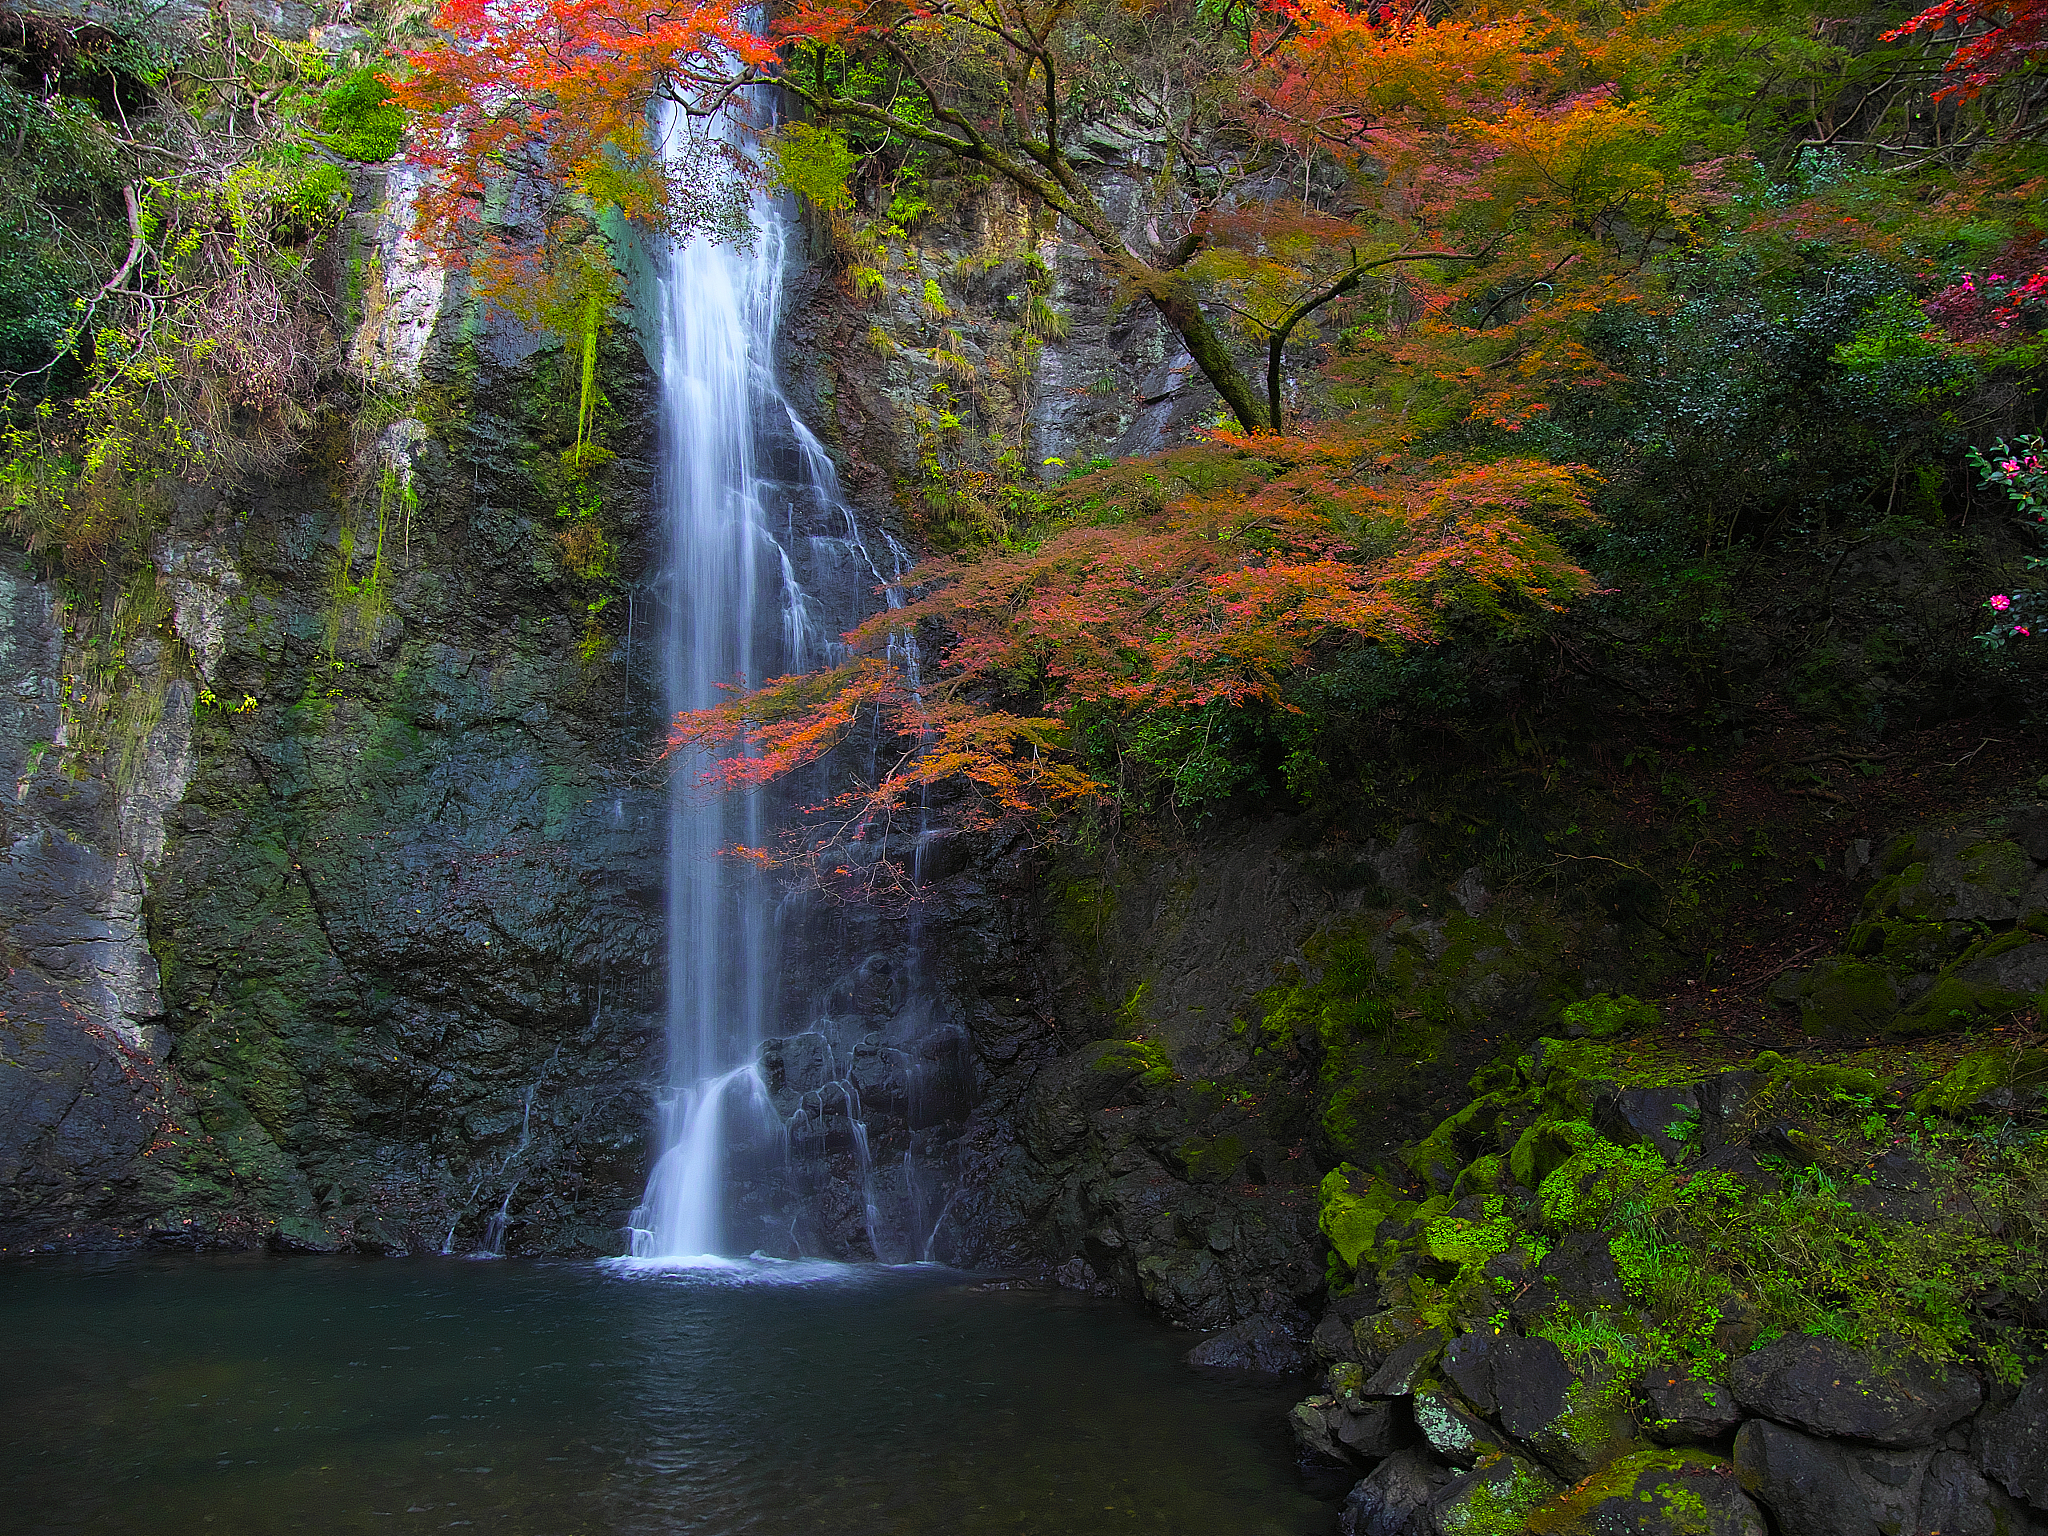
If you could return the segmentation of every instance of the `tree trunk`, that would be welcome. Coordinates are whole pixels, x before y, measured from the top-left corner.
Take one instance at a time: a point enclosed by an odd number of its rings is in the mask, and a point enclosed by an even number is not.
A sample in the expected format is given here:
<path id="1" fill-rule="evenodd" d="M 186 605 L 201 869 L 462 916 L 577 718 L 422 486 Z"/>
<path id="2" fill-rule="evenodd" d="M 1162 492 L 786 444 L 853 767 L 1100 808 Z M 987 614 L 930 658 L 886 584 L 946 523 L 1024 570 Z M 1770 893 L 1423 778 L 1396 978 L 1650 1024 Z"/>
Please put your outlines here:
<path id="1" fill-rule="evenodd" d="M 1196 364 L 1243 427 L 1250 433 L 1278 430 L 1259 400 L 1256 390 L 1230 352 L 1224 340 L 1201 307 L 1188 281 L 1178 273 L 1158 271 L 1123 253 L 1127 269 L 1145 291 L 1163 320 L 1183 341 Z"/>

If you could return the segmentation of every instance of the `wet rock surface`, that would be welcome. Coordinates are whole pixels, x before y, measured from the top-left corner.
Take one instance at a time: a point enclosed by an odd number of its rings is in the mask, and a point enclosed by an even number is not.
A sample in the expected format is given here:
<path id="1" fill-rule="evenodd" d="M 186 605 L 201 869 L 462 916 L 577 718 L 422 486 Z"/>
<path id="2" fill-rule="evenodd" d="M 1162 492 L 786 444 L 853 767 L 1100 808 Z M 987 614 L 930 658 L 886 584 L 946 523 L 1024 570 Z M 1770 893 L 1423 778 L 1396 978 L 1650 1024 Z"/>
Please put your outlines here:
<path id="1" fill-rule="evenodd" d="M 2009 1494 L 2024 1501 L 2042 1515 L 2048 1515 L 2048 1368 L 2035 1371 L 2011 1405 L 1987 1417 L 1978 1430 L 1976 1451 L 1977 1465 Z"/>
<path id="2" fill-rule="evenodd" d="M 1223 1330 L 1190 1349 L 1186 1357 L 1188 1364 L 1207 1368 L 1241 1370 L 1276 1376 L 1301 1374 L 1309 1368 L 1312 1356 L 1301 1339 L 1307 1318 L 1298 1311 L 1289 1316 L 1270 1315 L 1249 1319 Z"/>
<path id="3" fill-rule="evenodd" d="M 1761 1509 L 1743 1491 L 1734 1465 L 1704 1456 L 1678 1457 L 1652 1452 L 1621 1459 L 1584 1485 L 1572 1488 L 1558 1509 L 1543 1511 L 1547 1528 L 1590 1536 L 1764 1536 L 1769 1528 Z"/>
<path id="4" fill-rule="evenodd" d="M 1452 1477 L 1450 1470 L 1415 1452 L 1398 1452 L 1385 1460 L 1347 1494 L 1340 1517 L 1339 1528 L 1344 1536 L 1430 1536 L 1429 1509 L 1434 1496 Z"/>
<path id="5" fill-rule="evenodd" d="M 1889 1451 L 1817 1439 L 1764 1420 L 1750 1420 L 1736 1435 L 1734 1457 L 1742 1487 L 1772 1511 L 1784 1531 L 1840 1532 L 1842 1536 L 1872 1536 L 1912 1529 L 1933 1450 Z"/>
<path id="6" fill-rule="evenodd" d="M 1976 1410 L 1982 1400 L 1982 1387 L 1974 1377 L 1959 1367 L 1932 1367 L 1902 1349 L 1884 1360 L 1833 1340 L 1804 1334 L 1784 1337 L 1732 1363 L 1729 1384 L 1737 1400 L 1751 1413 L 1824 1436 L 1862 1441 L 1893 1449 L 1934 1444 L 1946 1429 Z"/>
<path id="7" fill-rule="evenodd" d="M 1722 1439 L 1741 1423 L 1743 1415 L 1732 1391 L 1724 1385 L 1699 1381 L 1682 1367 L 1652 1365 L 1638 1381 L 1635 1388 L 1642 1402 L 1645 1431 L 1653 1439 L 1668 1445 L 1708 1443 Z"/>

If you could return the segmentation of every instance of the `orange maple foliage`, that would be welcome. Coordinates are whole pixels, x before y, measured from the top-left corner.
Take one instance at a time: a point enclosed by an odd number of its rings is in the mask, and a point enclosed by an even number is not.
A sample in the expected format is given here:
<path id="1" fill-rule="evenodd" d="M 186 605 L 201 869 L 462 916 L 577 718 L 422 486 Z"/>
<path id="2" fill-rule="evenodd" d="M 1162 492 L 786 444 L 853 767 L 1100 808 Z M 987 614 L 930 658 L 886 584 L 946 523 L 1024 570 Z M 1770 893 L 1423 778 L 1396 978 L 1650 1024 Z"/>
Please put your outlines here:
<path id="1" fill-rule="evenodd" d="M 1460 616 L 1496 633 L 1533 622 L 1591 588 L 1557 534 L 1590 518 L 1584 467 L 1487 452 L 1437 458 L 1415 446 L 1447 428 L 1519 431 L 1558 395 L 1611 377 L 1580 337 L 1587 317 L 1606 305 L 1641 302 L 1645 255 L 1701 203 L 1707 183 L 1682 168 L 1655 119 L 1598 78 L 1591 46 L 1566 22 L 1544 13 L 1426 23 L 1306 0 L 1287 11 L 1285 32 L 1254 38 L 1243 65 L 1237 120 L 1282 152 L 1334 160 L 1353 174 L 1328 211 L 1246 192 L 1196 218 L 1202 254 L 1187 270 L 1270 348 L 1271 425 L 1281 424 L 1279 346 L 1320 306 L 1374 289 L 1386 328 L 1365 328 L 1339 361 L 1341 415 L 1296 421 L 1293 437 L 1218 431 L 1200 445 L 1088 475 L 1057 492 L 1050 532 L 1028 547 L 927 562 L 906 578 L 907 601 L 847 637 L 862 660 L 833 675 L 784 679 L 678 722 L 676 746 L 715 753 L 709 785 L 753 786 L 795 771 L 861 730 L 897 742 L 900 757 L 768 858 L 829 881 L 836 871 L 870 891 L 885 858 L 848 851 L 916 804 L 946 794 L 949 826 L 1025 821 L 1102 791 L 1075 757 L 1083 727 L 1225 707 L 1284 710 L 1287 684 L 1334 648 L 1371 643 L 1404 649 L 1434 644 Z M 915 690 L 881 660 L 892 633 L 944 637 L 931 675 Z M 824 5 L 795 13 L 785 28 L 855 43 L 880 13 Z"/>
<path id="2" fill-rule="evenodd" d="M 1548 410 L 1557 389 L 1583 387 L 1609 377 L 1577 338 L 1587 317 L 1602 306 L 1642 299 L 1641 272 L 1653 253 L 1678 241 L 1715 192 L 1715 164 L 1687 164 L 1683 146 L 1643 103 L 1624 100 L 1610 74 L 1627 60 L 1610 40 L 1589 35 L 1570 19 L 1539 10 L 1428 21 L 1422 12 L 1354 11 L 1328 0 L 1299 0 L 1247 63 L 1242 119 L 1263 140 L 1309 158 L 1333 159 L 1351 174 L 1344 201 L 1323 214 L 1298 213 L 1271 203 L 1212 218 L 1210 247 L 1194 265 L 1269 349 L 1269 386 L 1279 418 L 1280 346 L 1307 306 L 1376 289 L 1387 294 L 1388 320 L 1364 351 L 1432 394 L 1432 412 L 1518 430 Z"/>
<path id="3" fill-rule="evenodd" d="M 473 279 L 484 293 L 529 319 L 546 319 L 549 308 L 574 310 L 592 285 L 616 283 L 608 256 L 588 235 L 588 215 L 601 207 L 676 233 L 735 222 L 753 166 L 728 134 L 706 129 L 731 98 L 733 80 L 770 60 L 772 50 L 747 26 L 745 5 L 718 0 L 651 11 L 633 0 L 444 0 L 434 19 L 442 37 L 404 55 L 406 70 L 385 82 L 413 120 L 408 157 L 427 172 L 415 203 L 416 233 L 443 262 L 474 267 Z M 670 109 L 660 136 L 651 127 L 663 103 Z"/>
<path id="4" fill-rule="evenodd" d="M 1559 528 L 1589 520 L 1588 471 L 1529 459 L 1395 466 L 1356 435 L 1332 429 L 1289 438 L 1221 432 L 1197 446 L 1123 464 L 1071 482 L 1058 496 L 1057 529 L 1033 548 L 969 559 L 928 560 L 903 579 L 911 600 L 876 615 L 846 637 L 858 658 L 830 672 L 781 678 L 714 708 L 679 716 L 670 749 L 709 752 L 705 786 L 733 790 L 764 784 L 817 760 L 861 728 L 898 743 L 892 767 L 839 798 L 771 860 L 823 879 L 837 871 L 873 884 L 874 859 L 850 863 L 845 851 L 901 817 L 906 805 L 944 785 L 948 825 L 965 831 L 1033 819 L 1103 788 L 1070 757 L 1072 727 L 1102 713 L 1118 719 L 1220 703 L 1284 708 L 1284 682 L 1330 644 L 1429 645 L 1462 614 L 1508 629 L 1560 608 L 1592 585 L 1556 539 Z M 934 675 L 918 685 L 884 657 L 892 638 L 911 631 L 951 635 Z"/>

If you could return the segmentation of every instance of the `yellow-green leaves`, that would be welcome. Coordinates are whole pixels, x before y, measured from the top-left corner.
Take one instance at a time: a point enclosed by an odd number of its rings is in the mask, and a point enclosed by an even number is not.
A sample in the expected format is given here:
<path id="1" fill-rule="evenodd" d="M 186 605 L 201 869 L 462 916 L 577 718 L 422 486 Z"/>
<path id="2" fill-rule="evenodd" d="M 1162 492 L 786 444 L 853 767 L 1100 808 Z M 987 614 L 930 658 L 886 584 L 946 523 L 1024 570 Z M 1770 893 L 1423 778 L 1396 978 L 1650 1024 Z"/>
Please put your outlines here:
<path id="1" fill-rule="evenodd" d="M 792 192 L 823 211 L 838 212 L 852 205 L 849 181 L 860 160 L 835 128 L 800 122 L 784 123 L 769 146 L 771 184 Z"/>

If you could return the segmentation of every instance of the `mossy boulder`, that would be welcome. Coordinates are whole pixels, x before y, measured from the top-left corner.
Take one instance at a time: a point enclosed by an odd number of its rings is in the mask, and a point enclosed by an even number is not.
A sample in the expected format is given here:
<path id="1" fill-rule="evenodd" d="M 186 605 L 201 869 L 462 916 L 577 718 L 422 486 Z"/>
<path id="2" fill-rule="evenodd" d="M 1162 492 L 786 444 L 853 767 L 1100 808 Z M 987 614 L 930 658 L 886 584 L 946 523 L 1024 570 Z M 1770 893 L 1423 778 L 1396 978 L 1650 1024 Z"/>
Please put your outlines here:
<path id="1" fill-rule="evenodd" d="M 2009 922 L 2043 902 L 2030 899 L 2037 878 L 2033 862 L 2016 842 L 2005 839 L 1982 840 L 1956 848 L 1943 848 L 1938 840 L 1925 839 L 1915 851 L 1932 842 L 1927 854 L 1878 884 L 1866 897 L 1866 909 L 1874 916 L 1895 916 L 1918 922 Z"/>
<path id="2" fill-rule="evenodd" d="M 1646 1450 L 1619 1459 L 1570 1490 L 1566 1497 L 1531 1513 L 1523 1530 L 1543 1536 L 1764 1536 L 1767 1523 L 1754 1502 L 1743 1492 L 1731 1462 L 1698 1451 Z"/>
<path id="3" fill-rule="evenodd" d="M 1440 1487 L 1430 1499 L 1430 1516 L 1438 1536 L 1507 1536 L 1527 1530 L 1531 1515 L 1559 1495 L 1562 1486 L 1538 1464 L 1512 1452 L 1492 1457 Z"/>
<path id="4" fill-rule="evenodd" d="M 1345 1164 L 1325 1175 L 1319 1189 L 1319 1226 L 1342 1262 L 1351 1270 L 1374 1251 L 1377 1232 L 1383 1222 L 1413 1207 L 1384 1179 Z"/>
<path id="5" fill-rule="evenodd" d="M 1472 1195 L 1487 1195 L 1500 1194 L 1513 1183 L 1504 1159 L 1498 1154 L 1489 1154 L 1473 1160 L 1458 1176 L 1451 1191 L 1454 1199 Z"/>
<path id="6" fill-rule="evenodd" d="M 1432 1190 L 1440 1193 L 1452 1190 L 1462 1170 L 1477 1157 L 1488 1151 L 1504 1118 L 1514 1109 L 1526 1107 L 1532 1113 L 1534 1095 L 1531 1091 L 1512 1087 L 1485 1094 L 1439 1124 L 1426 1138 L 1402 1151 L 1403 1162 Z"/>
<path id="7" fill-rule="evenodd" d="M 1939 1032 L 1997 1018 L 2036 1005 L 2048 996 L 2048 943 L 2025 931 L 2016 931 L 1971 948 L 1937 979 L 1931 990 L 1898 1015 L 1891 1027 L 1894 1033 L 1911 1036 Z"/>
<path id="8" fill-rule="evenodd" d="M 1655 1006 L 1631 996 L 1602 993 L 1564 1007 L 1560 1019 L 1568 1038 L 1598 1038 L 1615 1035 L 1630 1029 L 1655 1027 L 1661 1020 L 1661 1014 Z"/>
<path id="9" fill-rule="evenodd" d="M 1882 962 L 1885 966 L 1906 974 L 1923 974 L 1941 970 L 1979 931 L 1974 925 L 1962 923 L 1921 922 L 1900 918 L 1884 918 L 1861 923 L 1852 929 L 1845 949 L 1850 956 Z"/>
<path id="10" fill-rule="evenodd" d="M 1810 1032 L 1827 1036 L 1864 1035 L 1879 1032 L 1899 1013 L 1899 991 L 1891 973 L 1882 967 L 1844 955 L 1826 959 L 1806 972 L 1793 987 L 1793 998 L 1800 1010 L 1802 1026 Z"/>
<path id="11" fill-rule="evenodd" d="M 1508 1157 L 1509 1172 L 1514 1180 L 1526 1188 L 1536 1189 L 1548 1175 L 1574 1156 L 1577 1147 L 1568 1127 L 1582 1123 L 1544 1119 L 1529 1127 L 1515 1143 Z"/>
<path id="12" fill-rule="evenodd" d="M 1754 1092 L 1754 1104 L 1774 1111 L 1810 1114 L 1839 1104 L 1864 1105 L 1876 1099 L 1884 1086 L 1876 1074 L 1865 1068 L 1836 1063 L 1800 1061 L 1768 1050 L 1755 1057 L 1752 1070 L 1763 1075 Z"/>
<path id="13" fill-rule="evenodd" d="M 2048 1050 L 2002 1048 L 1971 1053 L 1948 1073 L 1913 1097 L 1913 1107 L 1922 1113 L 1937 1112 L 1951 1116 L 1962 1116 L 1980 1108 L 2012 1108 L 2019 1094 L 2048 1085 Z"/>

